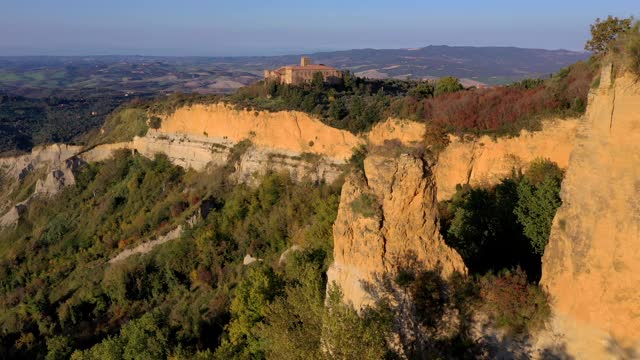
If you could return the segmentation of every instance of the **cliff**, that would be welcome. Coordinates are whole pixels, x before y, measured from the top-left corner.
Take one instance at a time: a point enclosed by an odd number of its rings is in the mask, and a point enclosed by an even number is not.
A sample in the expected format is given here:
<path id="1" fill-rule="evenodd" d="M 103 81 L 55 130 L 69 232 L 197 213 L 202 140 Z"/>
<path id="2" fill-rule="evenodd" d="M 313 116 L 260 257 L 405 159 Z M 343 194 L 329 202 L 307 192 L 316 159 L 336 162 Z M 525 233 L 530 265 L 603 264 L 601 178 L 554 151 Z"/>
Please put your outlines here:
<path id="1" fill-rule="evenodd" d="M 439 201 L 450 199 L 455 193 L 456 184 L 469 184 L 473 186 L 494 185 L 511 174 L 513 170 L 525 170 L 530 163 L 537 158 L 545 158 L 557 163 L 559 167 L 564 168 L 568 166 L 570 154 L 574 146 L 579 120 L 575 119 L 553 119 L 544 121 L 541 131 L 531 132 L 524 130 L 516 137 L 509 137 L 493 138 L 486 136 L 467 140 L 454 136 L 450 136 L 450 143 L 440 155 L 435 169 Z"/>
<path id="2" fill-rule="evenodd" d="M 359 139 L 347 131 L 336 129 L 326 125 L 305 113 L 294 111 L 270 112 L 263 111 L 237 110 L 227 105 L 220 103 L 212 105 L 196 105 L 180 108 L 162 120 L 162 125 L 158 130 L 158 134 L 198 136 L 217 138 L 218 142 L 225 141 L 236 143 L 245 139 L 250 139 L 252 143 L 259 147 L 297 153 L 313 153 L 343 161 L 349 158 L 352 153 L 352 149 L 360 143 Z"/>
<path id="3" fill-rule="evenodd" d="M 530 163 L 537 158 L 545 158 L 557 163 L 562 168 L 566 168 L 569 162 L 569 158 L 574 146 L 579 120 L 574 118 L 568 119 L 551 119 L 543 121 L 541 131 L 531 132 L 524 130 L 516 137 L 503 137 L 495 138 L 484 136 L 465 139 L 458 136 L 450 135 L 450 143 L 440 154 L 434 170 L 438 190 L 437 197 L 438 201 L 450 199 L 455 193 L 457 184 L 469 184 L 473 186 L 495 185 L 505 178 L 511 175 L 513 170 L 525 170 Z M 396 140 L 407 146 L 419 144 L 423 141 L 424 127 L 422 123 L 405 120 L 390 119 L 376 125 L 367 135 L 369 145 L 373 147 L 385 145 L 385 141 Z"/>
<path id="4" fill-rule="evenodd" d="M 436 186 L 429 167 L 422 159 L 404 154 L 397 158 L 379 155 L 369 155 L 364 162 L 364 174 L 355 173 L 350 175 L 343 186 L 337 218 L 333 227 L 334 241 L 334 261 L 327 273 L 329 284 L 334 282 L 342 288 L 344 300 L 358 308 L 372 303 L 374 297 L 367 291 L 367 287 L 377 282 L 381 274 L 394 274 L 402 267 L 417 266 L 423 269 L 440 269 L 445 277 L 454 272 L 466 273 L 466 268 L 459 254 L 445 244 L 438 230 L 438 214 L 436 198 Z"/>
<path id="5" fill-rule="evenodd" d="M 603 71 L 599 88 L 591 92 L 586 117 L 580 128 L 576 145 L 571 157 L 561 193 L 563 203 L 555 217 L 548 245 L 544 254 L 542 284 L 552 296 L 556 328 L 566 336 L 569 351 L 578 358 L 620 358 L 640 354 L 640 247 L 640 203 L 637 194 L 640 189 L 640 87 L 635 76 L 627 75 L 611 79 L 611 67 L 606 67 Z"/>
<path id="6" fill-rule="evenodd" d="M 28 202 L 34 195 L 51 195 L 56 193 L 64 187 L 76 183 L 73 171 L 78 164 L 71 158 L 80 151 L 81 147 L 55 144 L 55 145 L 36 147 L 28 154 L 14 157 L 0 158 L 0 217 L 0 226 L 9 226 L 15 224 L 19 218 L 20 213 L 25 209 Z"/>
<path id="7" fill-rule="evenodd" d="M 239 181 L 248 182 L 268 170 L 288 171 L 298 180 L 307 177 L 314 181 L 323 180 L 333 182 L 342 172 L 341 167 L 351 155 L 353 148 L 362 143 L 361 139 L 348 132 L 330 127 L 304 113 L 296 112 L 257 112 L 245 110 L 236 110 L 224 104 L 213 105 L 196 105 L 179 108 L 172 114 L 163 118 L 161 127 L 156 130 L 149 130 L 145 137 L 136 137 L 130 142 L 100 145 L 81 154 L 81 158 L 86 161 L 99 161 L 110 157 L 114 151 L 121 149 L 133 150 L 147 157 L 152 157 L 157 153 L 165 154 L 174 164 L 199 171 L 204 169 L 208 164 L 219 165 L 226 164 L 235 146 L 246 139 L 252 144 L 243 149 L 236 165 L 236 177 Z"/>

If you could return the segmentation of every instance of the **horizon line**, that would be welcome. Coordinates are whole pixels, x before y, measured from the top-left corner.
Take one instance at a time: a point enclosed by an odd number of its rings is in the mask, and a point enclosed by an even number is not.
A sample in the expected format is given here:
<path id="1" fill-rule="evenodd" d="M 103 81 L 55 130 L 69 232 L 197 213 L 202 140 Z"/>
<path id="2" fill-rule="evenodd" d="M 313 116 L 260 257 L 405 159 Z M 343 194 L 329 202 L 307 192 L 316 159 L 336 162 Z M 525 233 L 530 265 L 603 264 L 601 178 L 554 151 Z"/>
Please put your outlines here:
<path id="1" fill-rule="evenodd" d="M 386 48 L 376 48 L 372 47 L 356 48 L 335 49 L 329 50 L 302 51 L 295 53 L 292 51 L 281 54 L 259 55 L 183 55 L 176 54 L 170 55 L 154 55 L 139 53 L 123 53 L 103 54 L 97 53 L 75 54 L 50 54 L 42 53 L 5 55 L 1 54 L 4 49 L 0 47 L 0 58 L 35 57 L 156 57 L 179 58 L 239 58 L 262 57 L 281 57 L 307 55 L 322 54 L 335 52 L 356 51 L 370 50 L 379 51 L 399 50 L 412 51 L 416 51 L 431 47 L 468 48 L 507 48 L 529 50 L 552 51 L 563 51 L 581 54 L 588 54 L 589 52 L 585 50 L 572 50 L 564 48 L 525 47 L 509 45 L 489 45 L 485 46 L 465 45 L 449 45 L 443 44 L 437 45 L 431 44 L 426 46 L 414 47 Z"/>

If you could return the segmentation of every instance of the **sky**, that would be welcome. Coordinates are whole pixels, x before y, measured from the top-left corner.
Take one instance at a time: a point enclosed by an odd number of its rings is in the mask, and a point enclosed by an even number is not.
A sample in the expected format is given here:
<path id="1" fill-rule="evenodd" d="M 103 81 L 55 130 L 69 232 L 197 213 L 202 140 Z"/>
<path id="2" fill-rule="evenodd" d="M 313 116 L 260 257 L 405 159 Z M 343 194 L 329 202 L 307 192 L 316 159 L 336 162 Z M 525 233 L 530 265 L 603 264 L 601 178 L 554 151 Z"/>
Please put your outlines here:
<path id="1" fill-rule="evenodd" d="M 294 54 L 358 48 L 415 48 L 429 45 L 510 46 L 551 49 L 581 50 L 589 35 L 589 26 L 595 18 L 610 15 L 624 17 L 640 15 L 638 0 L 532 0 L 442 0 L 438 1 L 382 0 L 351 1 L 347 0 L 261 0 L 0 0 L 0 55 L 115 55 L 229 56 Z"/>

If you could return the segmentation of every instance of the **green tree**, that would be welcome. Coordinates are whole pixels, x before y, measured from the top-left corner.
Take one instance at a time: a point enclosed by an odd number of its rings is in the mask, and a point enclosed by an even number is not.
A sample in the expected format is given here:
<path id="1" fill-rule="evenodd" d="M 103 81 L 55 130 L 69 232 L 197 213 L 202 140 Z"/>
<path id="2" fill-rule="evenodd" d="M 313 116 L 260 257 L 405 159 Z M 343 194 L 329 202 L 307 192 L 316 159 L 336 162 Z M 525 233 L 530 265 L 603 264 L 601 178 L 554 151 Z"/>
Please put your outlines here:
<path id="1" fill-rule="evenodd" d="M 329 107 L 329 114 L 334 121 L 338 121 L 343 119 L 344 117 L 348 115 L 348 112 L 344 101 L 342 98 L 338 98 L 332 102 L 331 103 Z"/>
<path id="2" fill-rule="evenodd" d="M 598 54 L 606 52 L 612 42 L 631 29 L 633 21 L 633 17 L 619 19 L 621 18 L 609 16 L 604 20 L 597 18 L 594 24 L 590 25 L 590 29 L 592 38 L 585 43 L 585 50 L 594 52 L 594 53 Z"/>
<path id="3" fill-rule="evenodd" d="M 315 72 L 313 75 L 311 83 L 312 84 L 312 88 L 316 91 L 321 91 L 324 89 L 324 85 L 325 83 L 324 78 L 321 72 Z"/>
<path id="4" fill-rule="evenodd" d="M 417 83 L 419 84 L 410 90 L 409 89 L 408 95 L 413 97 L 417 99 L 421 99 L 430 98 L 434 96 L 435 92 L 435 87 L 432 82 L 428 81 L 424 81 Z"/>
<path id="5" fill-rule="evenodd" d="M 525 177 L 518 186 L 519 201 L 514 211 L 519 221 L 524 228 L 524 233 L 530 240 L 533 251 L 537 254 L 542 255 L 548 242 L 552 222 L 558 207 L 561 205 L 560 192 L 560 179 L 554 176 L 548 176 L 536 185 L 532 181 Z"/>
<path id="6" fill-rule="evenodd" d="M 242 358 L 251 358 L 262 356 L 262 349 L 258 338 L 253 331 L 254 327 L 264 319 L 271 303 L 279 296 L 283 295 L 284 285 L 283 279 L 269 267 L 260 265 L 250 268 L 248 275 L 236 288 L 235 295 L 230 307 L 232 320 L 227 327 L 228 337 L 216 352 L 216 357 L 223 358 L 233 355 Z"/>
<path id="7" fill-rule="evenodd" d="M 73 352 L 73 348 L 69 337 L 63 336 L 53 336 L 55 337 L 48 338 L 46 342 L 47 344 L 47 351 L 46 360 L 59 360 L 68 359 Z"/>
<path id="8" fill-rule="evenodd" d="M 277 298 L 268 308 L 265 314 L 264 322 L 258 325 L 258 334 L 264 347 L 267 359 L 317 359 L 321 357 L 321 349 L 320 345 L 322 330 L 322 319 L 324 308 L 324 292 L 325 288 L 321 269 L 310 264 L 304 264 L 293 285 L 287 287 L 285 296 Z"/>
<path id="9" fill-rule="evenodd" d="M 388 352 L 386 339 L 391 334 L 392 322 L 388 312 L 374 308 L 364 308 L 359 315 L 353 307 L 343 303 L 341 290 L 336 285 L 331 285 L 328 292 L 327 304 L 323 319 L 322 347 L 329 359 L 384 359 Z"/>
<path id="10" fill-rule="evenodd" d="M 447 93 L 451 93 L 459 91 L 464 89 L 458 78 L 448 76 L 439 79 L 436 84 L 435 89 L 434 95 L 437 96 Z"/>
<path id="11" fill-rule="evenodd" d="M 109 360 L 123 359 L 130 360 L 150 360 L 166 358 L 169 352 L 168 343 L 168 336 L 169 330 L 164 317 L 160 312 L 155 311 L 147 313 L 140 318 L 131 321 L 124 326 L 121 331 L 119 336 L 107 338 L 100 343 L 85 351 L 75 351 L 71 358 L 75 360 L 100 360 L 104 359 Z"/>

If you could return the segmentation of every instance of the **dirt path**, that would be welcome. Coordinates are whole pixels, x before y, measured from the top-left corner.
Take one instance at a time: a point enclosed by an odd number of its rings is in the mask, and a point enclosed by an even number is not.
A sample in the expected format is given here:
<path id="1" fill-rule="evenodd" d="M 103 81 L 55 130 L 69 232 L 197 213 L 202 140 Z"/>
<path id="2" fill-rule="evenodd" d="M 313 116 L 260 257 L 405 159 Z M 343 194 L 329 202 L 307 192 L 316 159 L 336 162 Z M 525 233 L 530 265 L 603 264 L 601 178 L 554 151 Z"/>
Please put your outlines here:
<path id="1" fill-rule="evenodd" d="M 112 264 L 126 259 L 131 256 L 135 254 L 144 254 L 149 252 L 157 246 L 172 240 L 179 238 L 182 233 L 182 226 L 178 226 L 178 227 L 164 235 L 155 240 L 149 241 L 139 245 L 136 247 L 131 249 L 127 249 L 123 251 L 109 261 L 110 264 Z"/>

